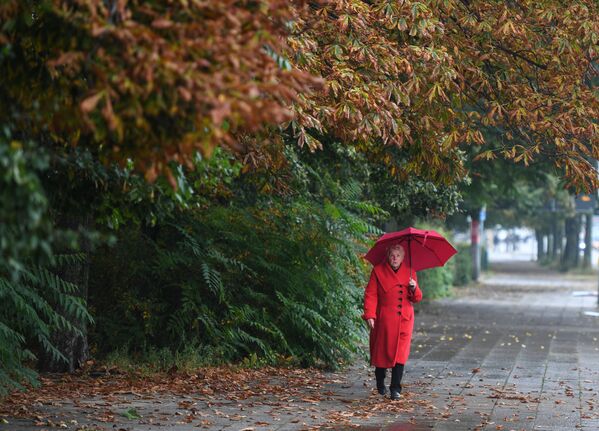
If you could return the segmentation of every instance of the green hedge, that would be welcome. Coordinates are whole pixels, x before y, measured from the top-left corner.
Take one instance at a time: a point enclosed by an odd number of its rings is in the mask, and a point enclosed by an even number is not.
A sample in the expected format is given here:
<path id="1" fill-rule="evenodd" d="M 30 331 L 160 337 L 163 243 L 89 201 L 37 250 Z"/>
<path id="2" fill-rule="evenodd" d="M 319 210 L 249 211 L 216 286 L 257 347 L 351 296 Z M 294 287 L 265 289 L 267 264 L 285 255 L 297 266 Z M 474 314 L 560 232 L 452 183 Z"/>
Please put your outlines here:
<path id="1" fill-rule="evenodd" d="M 425 299 L 431 299 L 448 296 L 450 295 L 453 282 L 453 271 L 449 265 L 442 267 L 429 269 L 418 273 L 418 280 Z"/>
<path id="2" fill-rule="evenodd" d="M 458 251 L 457 255 L 453 257 L 454 276 L 454 280 L 453 282 L 455 286 L 465 286 L 472 280 L 471 276 L 472 272 L 472 265 L 470 245 L 468 244 L 457 244 L 456 247 Z"/>
<path id="3" fill-rule="evenodd" d="M 266 207 L 211 207 L 198 214 L 181 214 L 170 224 L 162 225 L 153 238 L 132 230 L 120 241 L 120 248 L 102 253 L 102 259 L 95 258 L 94 273 L 98 275 L 90 284 L 90 301 L 98 317 L 91 339 L 100 356 L 117 350 L 141 359 L 154 349 L 168 349 L 177 353 L 190 348 L 204 352 L 206 363 L 240 362 L 253 356 L 262 358 L 265 363 L 277 363 L 288 358 L 301 366 L 322 365 L 333 368 L 352 357 L 364 336 L 359 314 L 364 276 L 356 248 L 366 224 L 343 208 L 328 203 L 320 206 L 313 202 L 296 201 L 290 204 L 273 201 Z"/>
<path id="4" fill-rule="evenodd" d="M 165 358 L 188 352 L 202 352 L 201 363 L 293 363 L 305 366 L 325 366 L 333 368 L 350 359 L 358 352 L 367 333 L 360 317 L 364 285 L 369 270 L 359 257 L 366 249 L 369 238 L 383 233 L 374 224 L 389 216 L 381 208 L 363 198 L 362 182 L 351 179 L 342 181 L 330 175 L 326 169 L 315 168 L 290 154 L 294 164 L 287 180 L 295 182 L 291 188 L 280 194 L 257 193 L 252 187 L 270 185 L 271 176 L 239 179 L 221 200 L 177 210 L 150 226 L 131 223 L 119 228 L 117 247 L 99 249 L 92 259 L 89 301 L 97 321 L 90 334 L 90 342 L 97 357 L 128 357 L 141 361 L 158 353 Z"/>

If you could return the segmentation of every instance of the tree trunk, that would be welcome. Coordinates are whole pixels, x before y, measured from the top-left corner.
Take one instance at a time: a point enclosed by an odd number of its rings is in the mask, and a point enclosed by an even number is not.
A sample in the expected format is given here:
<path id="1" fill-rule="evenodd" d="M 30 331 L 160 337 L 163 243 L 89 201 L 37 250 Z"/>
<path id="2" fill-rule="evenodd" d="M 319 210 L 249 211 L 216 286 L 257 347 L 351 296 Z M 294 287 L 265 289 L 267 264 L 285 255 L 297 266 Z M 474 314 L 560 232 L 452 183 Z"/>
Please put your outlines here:
<path id="1" fill-rule="evenodd" d="M 552 254 L 552 260 L 556 261 L 561 258 L 562 254 L 563 242 L 563 222 L 556 217 L 553 223 L 553 236 L 554 238 Z"/>
<path id="2" fill-rule="evenodd" d="M 591 267 L 592 251 L 592 242 L 593 214 L 585 214 L 585 246 L 582 267 L 586 269 Z"/>
<path id="3" fill-rule="evenodd" d="M 576 267 L 578 251 L 579 220 L 578 216 L 576 216 L 565 218 L 565 227 L 566 243 L 563 255 L 561 261 L 561 268 L 565 271 Z"/>
<path id="4" fill-rule="evenodd" d="M 538 262 L 542 262 L 545 258 L 544 238 L 542 233 L 540 229 L 535 229 L 535 236 L 537 244 L 537 260 Z"/>
<path id="5" fill-rule="evenodd" d="M 82 335 L 62 329 L 53 332 L 50 339 L 54 345 L 66 358 L 68 362 L 56 360 L 50 355 L 43 351 L 40 354 L 38 366 L 41 371 L 52 372 L 72 372 L 82 366 L 89 357 L 89 349 L 87 337 L 87 325 L 85 321 L 73 320 L 75 317 L 70 317 L 72 323 L 81 330 Z M 66 281 L 78 286 L 78 296 L 87 304 L 89 275 L 89 256 L 91 249 L 91 244 L 85 235 L 80 235 L 79 250 L 85 257 L 82 261 L 58 269 L 57 275 Z M 89 231 L 92 226 L 92 215 L 86 215 L 81 218 L 71 215 L 66 215 L 61 220 L 60 227 L 80 232 Z M 59 311 L 65 315 L 64 309 Z M 73 251 L 68 249 L 67 253 Z"/>
<path id="6" fill-rule="evenodd" d="M 554 242 L 555 238 L 553 234 L 552 230 L 549 230 L 546 237 L 547 237 L 546 252 L 546 256 L 548 260 L 552 260 L 554 256 L 553 257 L 554 247 Z"/>
<path id="7" fill-rule="evenodd" d="M 471 247 L 472 269 L 472 280 L 476 282 L 479 278 L 481 269 L 481 261 L 480 238 L 480 220 L 479 222 L 480 209 L 479 209 L 471 214 L 472 219 L 471 224 Z"/>

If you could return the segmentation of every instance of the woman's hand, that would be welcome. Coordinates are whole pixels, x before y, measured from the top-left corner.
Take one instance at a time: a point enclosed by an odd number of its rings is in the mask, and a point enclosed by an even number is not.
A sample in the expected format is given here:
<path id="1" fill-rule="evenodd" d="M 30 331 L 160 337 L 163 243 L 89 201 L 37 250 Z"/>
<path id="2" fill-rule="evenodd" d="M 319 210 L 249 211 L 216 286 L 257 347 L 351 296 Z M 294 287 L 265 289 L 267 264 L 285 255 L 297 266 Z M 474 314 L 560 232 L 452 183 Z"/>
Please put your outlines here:
<path id="1" fill-rule="evenodd" d="M 375 320 L 372 318 L 368 319 L 367 318 L 367 323 L 370 329 L 373 329 L 374 328 Z"/>
<path id="2" fill-rule="evenodd" d="M 408 285 L 411 291 L 414 291 L 416 286 L 416 283 L 414 279 L 412 278 L 410 278 Z"/>

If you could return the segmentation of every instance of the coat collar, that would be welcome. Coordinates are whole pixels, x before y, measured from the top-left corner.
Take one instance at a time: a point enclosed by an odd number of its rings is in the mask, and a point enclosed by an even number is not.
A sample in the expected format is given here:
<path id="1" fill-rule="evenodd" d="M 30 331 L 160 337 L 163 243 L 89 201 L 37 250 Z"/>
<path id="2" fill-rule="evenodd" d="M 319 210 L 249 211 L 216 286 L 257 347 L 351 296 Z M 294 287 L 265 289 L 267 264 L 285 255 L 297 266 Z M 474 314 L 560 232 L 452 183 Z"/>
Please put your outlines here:
<path id="1" fill-rule="evenodd" d="M 374 271 L 381 286 L 385 292 L 393 286 L 406 283 L 406 277 L 408 269 L 407 267 L 407 263 L 403 261 L 397 272 L 394 272 L 390 265 L 386 260 L 374 267 Z"/>

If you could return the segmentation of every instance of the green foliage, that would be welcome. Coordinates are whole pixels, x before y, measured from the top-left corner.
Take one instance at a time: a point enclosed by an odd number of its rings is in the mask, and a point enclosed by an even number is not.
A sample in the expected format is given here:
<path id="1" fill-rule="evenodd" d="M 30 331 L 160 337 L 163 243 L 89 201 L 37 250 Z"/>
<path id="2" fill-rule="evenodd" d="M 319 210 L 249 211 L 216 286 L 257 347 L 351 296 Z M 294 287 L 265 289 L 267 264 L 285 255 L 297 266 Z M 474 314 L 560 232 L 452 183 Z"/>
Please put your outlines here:
<path id="1" fill-rule="evenodd" d="M 128 353 L 142 355 L 154 348 L 167 348 L 175 352 L 194 346 L 207 354 L 212 362 L 244 361 L 249 366 L 290 360 L 303 365 L 323 365 L 334 367 L 351 357 L 364 337 L 360 315 L 366 267 L 358 257 L 364 251 L 367 234 L 381 234 L 373 223 L 388 215 L 371 202 L 363 200 L 362 187 L 354 177 L 346 181 L 316 169 L 308 154 L 289 153 L 292 162 L 287 173 L 295 187 L 292 195 L 266 194 L 256 195 L 246 188 L 238 196 L 235 203 L 212 205 L 200 211 L 182 209 L 149 230 L 131 226 L 122 232 L 119 246 L 112 250 L 101 250 L 94 259 L 93 273 L 100 274 L 90 285 L 90 299 L 99 322 L 92 335 L 100 355 L 125 346 Z M 262 183 L 262 179 L 256 174 L 244 182 L 245 186 Z"/>
<path id="2" fill-rule="evenodd" d="M 52 246 L 54 235 L 47 217 L 48 202 L 39 176 L 48 168 L 48 159 L 42 151 L 36 154 L 33 142 L 18 139 L 5 123 L 0 133 L 0 394 L 4 394 L 12 387 L 22 388 L 22 383 L 35 383 L 36 373 L 25 365 L 36 359 L 29 345 L 33 342 L 55 357 L 61 356 L 49 340 L 51 327 L 71 327 L 69 320 L 56 312 L 54 306 L 60 303 L 73 313 L 84 313 L 84 309 L 72 297 L 74 286 L 60 279 L 47 268 L 53 266 Z"/>
<path id="3" fill-rule="evenodd" d="M 4 263 L 0 263 L 0 297 L 3 303 L 0 312 L 0 394 L 4 394 L 11 387 L 22 389 L 22 383 L 36 384 L 36 373 L 24 364 L 36 359 L 32 346 L 47 352 L 56 360 L 66 360 L 61 352 L 56 349 L 51 340 L 52 330 L 63 330 L 81 334 L 80 329 L 72 324 L 73 320 L 93 322 L 84 302 L 76 296 L 78 288 L 73 284 L 65 281 L 55 273 L 58 266 L 69 265 L 83 257 L 74 255 L 56 256 L 54 267 L 26 266 L 15 275 L 14 270 Z"/>
<path id="4" fill-rule="evenodd" d="M 472 261 L 471 256 L 470 245 L 466 244 L 459 244 L 455 247 L 458 251 L 457 255 L 453 257 L 454 267 L 455 268 L 454 275 L 454 285 L 458 286 L 462 286 L 466 285 L 471 281 L 472 267 Z"/>
<path id="5" fill-rule="evenodd" d="M 424 296 L 427 300 L 450 296 L 453 282 L 453 272 L 451 266 L 449 265 L 444 267 L 432 268 L 418 273 L 418 281 Z"/>
<path id="6" fill-rule="evenodd" d="M 463 286 L 468 284 L 471 280 L 471 258 L 470 245 L 466 244 L 459 244 L 455 247 L 458 251 L 445 266 L 426 270 L 418 273 L 418 280 L 424 294 L 425 299 L 433 299 L 442 297 L 451 296 L 453 286 Z"/>
<path id="7" fill-rule="evenodd" d="M 481 270 L 485 271 L 488 270 L 489 266 L 488 252 L 486 247 L 481 247 L 480 252 L 481 250 Z"/>
<path id="8" fill-rule="evenodd" d="M 51 244 L 52 240 L 51 227 L 47 219 L 48 202 L 41 183 L 40 174 L 48 167 L 48 159 L 42 151 L 36 154 L 32 142 L 17 140 L 9 127 L 5 125 L 0 132 L 0 259 L 6 267 L 2 270 L 8 271 L 9 277 L 14 280 L 30 259 L 49 260 L 51 256 Z"/>
<path id="9" fill-rule="evenodd" d="M 373 167 L 373 173 L 371 181 L 371 196 L 396 219 L 404 221 L 404 224 L 412 224 L 417 219 L 432 218 L 454 213 L 458 208 L 458 204 L 461 198 L 457 185 L 442 185 L 414 176 L 402 180 L 388 174 L 383 167 Z M 394 152 L 400 151 L 394 148 Z"/>
<path id="10" fill-rule="evenodd" d="M 177 352 L 165 347 L 159 349 L 151 346 L 141 355 L 132 355 L 125 345 L 112 351 L 101 361 L 109 368 L 115 367 L 121 370 L 139 373 L 142 375 L 150 375 L 157 372 L 166 372 L 170 370 L 174 367 L 178 370 L 192 372 L 198 368 L 210 365 L 216 362 L 212 353 L 209 348 L 203 348 L 189 345 Z"/>
<path id="11" fill-rule="evenodd" d="M 131 420 L 140 419 L 141 417 L 135 408 L 129 408 L 129 409 L 121 413 L 122 416 L 129 420 Z"/>
<path id="12" fill-rule="evenodd" d="M 358 323 L 363 280 L 353 243 L 346 244 L 339 236 L 352 234 L 343 230 L 362 226 L 343 211 L 339 212 L 351 222 L 345 224 L 342 218 L 335 220 L 328 215 L 324 205 L 319 208 L 301 201 L 290 205 L 277 203 L 266 208 L 212 208 L 200 216 L 180 218 L 165 228 L 154 242 L 150 264 L 134 270 L 133 276 L 139 277 L 139 289 L 126 293 L 123 302 L 117 301 L 112 313 L 107 309 L 110 304 L 97 304 L 101 309 L 99 324 L 112 320 L 100 342 L 103 346 L 115 347 L 126 339 L 132 351 L 144 350 L 151 344 L 179 350 L 190 344 L 209 346 L 218 361 L 238 361 L 254 353 L 272 362 L 283 356 L 293 356 L 304 365 L 318 362 L 333 366 L 353 353 L 360 335 Z M 143 323 L 135 323 L 135 316 L 140 316 Z M 140 280 L 152 280 L 152 284 L 143 284 Z"/>

